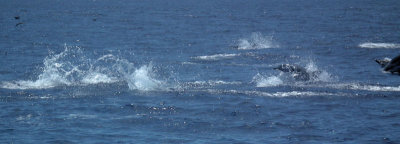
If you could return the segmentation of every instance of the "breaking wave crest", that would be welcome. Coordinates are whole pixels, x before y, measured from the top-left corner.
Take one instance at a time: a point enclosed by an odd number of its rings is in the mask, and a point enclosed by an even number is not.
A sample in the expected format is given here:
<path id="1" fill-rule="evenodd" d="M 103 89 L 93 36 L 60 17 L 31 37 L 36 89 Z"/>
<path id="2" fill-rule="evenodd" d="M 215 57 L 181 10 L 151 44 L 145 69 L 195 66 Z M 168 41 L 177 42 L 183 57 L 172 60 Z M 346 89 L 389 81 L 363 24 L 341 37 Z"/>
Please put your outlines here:
<path id="1" fill-rule="evenodd" d="M 239 39 L 237 42 L 237 48 L 240 50 L 260 49 L 275 48 L 279 47 L 279 45 L 275 43 L 272 36 L 264 36 L 260 33 L 252 33 L 252 34 L 250 38 Z"/>
<path id="2" fill-rule="evenodd" d="M 362 43 L 358 45 L 359 47 L 364 48 L 400 48 L 400 44 L 392 43 L 374 43 L 368 42 L 366 43 Z"/>
<path id="3" fill-rule="evenodd" d="M 164 90 L 167 84 L 166 82 L 156 79 L 156 75 L 154 70 L 152 64 L 144 65 L 137 69 L 134 64 L 125 59 L 121 59 L 111 54 L 104 55 L 96 60 L 88 59 L 82 51 L 80 47 L 69 46 L 65 46 L 65 50 L 58 54 L 51 54 L 44 59 L 43 64 L 44 65 L 41 69 L 41 73 L 38 75 L 36 80 L 20 80 L 9 82 L 3 82 L 0 86 L 7 89 L 45 89 L 60 86 L 82 85 L 106 83 L 113 83 L 121 81 L 126 82 L 131 90 L 149 91 L 158 90 Z"/>

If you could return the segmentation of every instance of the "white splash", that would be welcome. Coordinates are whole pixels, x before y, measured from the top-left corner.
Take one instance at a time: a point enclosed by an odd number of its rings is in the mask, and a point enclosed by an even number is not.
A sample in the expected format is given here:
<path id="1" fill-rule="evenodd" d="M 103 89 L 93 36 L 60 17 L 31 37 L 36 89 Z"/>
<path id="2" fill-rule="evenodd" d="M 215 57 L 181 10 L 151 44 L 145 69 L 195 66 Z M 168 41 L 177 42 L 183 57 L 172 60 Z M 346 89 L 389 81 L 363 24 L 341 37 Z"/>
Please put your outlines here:
<path id="1" fill-rule="evenodd" d="M 151 64 L 143 66 L 137 69 L 134 64 L 125 59 L 121 59 L 110 54 L 105 55 L 94 61 L 85 57 L 86 55 L 77 47 L 65 46 L 65 50 L 58 54 L 51 54 L 44 59 L 41 73 L 38 76 L 36 80 L 21 80 L 9 82 L 2 82 L 0 87 L 10 89 L 45 89 L 60 86 L 83 85 L 105 83 L 112 83 L 120 81 L 126 81 L 130 89 L 143 91 L 162 90 L 167 90 L 166 82 L 156 79 L 156 75 Z"/>
<path id="2" fill-rule="evenodd" d="M 392 43 L 374 43 L 368 42 L 366 43 L 362 43 L 358 45 L 359 47 L 364 48 L 400 48 L 400 44 Z"/>
<path id="3" fill-rule="evenodd" d="M 209 60 L 209 61 L 213 60 L 217 60 L 226 59 L 233 58 L 237 56 L 239 56 L 239 54 L 216 54 L 214 55 L 202 56 L 198 56 L 194 57 L 194 59 L 205 60 Z"/>
<path id="4" fill-rule="evenodd" d="M 156 79 L 154 75 L 152 66 L 150 63 L 149 66 L 145 65 L 134 71 L 132 74 L 128 75 L 130 77 L 126 77 L 126 80 L 130 89 L 133 90 L 147 91 L 164 90 L 166 89 L 165 84 L 165 82 L 161 81 Z"/>
<path id="5" fill-rule="evenodd" d="M 90 84 L 107 83 L 113 83 L 119 80 L 116 79 L 111 77 L 111 79 L 108 75 L 96 72 L 92 72 L 83 77 L 84 78 L 80 81 L 83 83 L 86 84 Z"/>
<path id="6" fill-rule="evenodd" d="M 297 86 L 305 84 L 309 85 L 310 84 L 316 82 L 331 82 L 335 80 L 335 77 L 333 76 L 329 73 L 325 71 L 318 68 L 314 63 L 314 62 L 310 61 L 304 68 L 306 69 L 307 74 L 309 74 L 310 78 L 309 80 L 304 81 L 300 81 L 295 79 L 296 74 L 294 74 L 283 72 L 278 73 L 280 74 L 266 76 L 258 73 L 258 74 L 253 77 L 252 82 L 256 84 L 256 87 L 270 87 L 284 85 L 295 85 Z"/>
<path id="7" fill-rule="evenodd" d="M 75 66 L 70 63 L 65 63 L 61 60 L 67 57 L 71 51 L 77 52 L 81 52 L 79 47 L 69 47 L 65 46 L 65 50 L 59 54 L 53 55 L 51 55 L 45 58 L 43 62 L 44 66 L 42 72 L 38 77 L 37 80 L 21 80 L 13 82 L 3 82 L 2 86 L 3 88 L 12 89 L 42 89 L 49 88 L 61 85 L 70 85 L 74 82 L 67 78 L 72 75 L 76 72 L 79 72 L 78 66 Z"/>
<path id="8" fill-rule="evenodd" d="M 252 33 L 251 37 L 249 38 L 243 39 L 239 39 L 237 45 L 239 50 L 259 49 L 276 48 L 280 46 L 278 45 L 273 41 L 273 37 L 271 36 L 264 36 L 260 33 Z"/>
<path id="9" fill-rule="evenodd" d="M 306 67 L 307 73 L 309 73 L 311 76 L 311 80 L 313 81 L 330 82 L 334 80 L 334 77 L 330 74 L 327 72 L 323 70 L 320 70 L 316 64 L 312 61 L 311 61 L 306 65 L 305 69 Z"/>
<path id="10" fill-rule="evenodd" d="M 269 87 L 281 85 L 283 84 L 283 82 L 280 78 L 279 76 L 273 76 L 265 77 L 260 74 L 257 74 L 257 75 L 253 77 L 253 82 L 257 83 L 256 84 L 256 87 Z"/>

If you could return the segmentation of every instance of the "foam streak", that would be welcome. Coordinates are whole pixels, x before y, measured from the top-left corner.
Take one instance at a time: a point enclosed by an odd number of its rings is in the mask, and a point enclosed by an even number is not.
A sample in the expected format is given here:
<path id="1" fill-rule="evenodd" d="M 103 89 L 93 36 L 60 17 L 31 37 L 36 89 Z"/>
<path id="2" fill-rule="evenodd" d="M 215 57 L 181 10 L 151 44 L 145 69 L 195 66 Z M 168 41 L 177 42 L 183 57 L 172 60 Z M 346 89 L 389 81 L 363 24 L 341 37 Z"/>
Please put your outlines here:
<path id="1" fill-rule="evenodd" d="M 367 43 L 363 43 L 359 44 L 359 47 L 364 48 L 400 48 L 400 44 L 392 43 L 373 43 L 369 42 Z"/>

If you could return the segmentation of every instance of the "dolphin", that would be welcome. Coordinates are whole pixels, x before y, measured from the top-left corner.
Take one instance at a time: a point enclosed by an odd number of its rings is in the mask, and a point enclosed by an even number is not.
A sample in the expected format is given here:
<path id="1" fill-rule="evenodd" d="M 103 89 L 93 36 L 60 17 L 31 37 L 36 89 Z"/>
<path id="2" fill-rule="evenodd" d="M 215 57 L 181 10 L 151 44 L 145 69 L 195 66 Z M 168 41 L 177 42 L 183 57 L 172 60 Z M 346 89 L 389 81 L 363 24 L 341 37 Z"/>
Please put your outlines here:
<path id="1" fill-rule="evenodd" d="M 303 67 L 297 65 L 291 64 L 282 64 L 277 67 L 273 68 L 273 69 L 292 74 L 293 78 L 296 80 L 308 81 L 309 80 L 317 74 L 319 73 L 318 71 L 316 72 L 308 73 L 306 69 Z"/>
<path id="2" fill-rule="evenodd" d="M 391 59 L 386 59 L 378 60 L 380 59 L 374 60 L 379 64 L 380 64 L 384 71 L 390 72 L 393 73 L 400 73 L 400 55 L 399 55 L 394 58 L 390 60 Z"/>

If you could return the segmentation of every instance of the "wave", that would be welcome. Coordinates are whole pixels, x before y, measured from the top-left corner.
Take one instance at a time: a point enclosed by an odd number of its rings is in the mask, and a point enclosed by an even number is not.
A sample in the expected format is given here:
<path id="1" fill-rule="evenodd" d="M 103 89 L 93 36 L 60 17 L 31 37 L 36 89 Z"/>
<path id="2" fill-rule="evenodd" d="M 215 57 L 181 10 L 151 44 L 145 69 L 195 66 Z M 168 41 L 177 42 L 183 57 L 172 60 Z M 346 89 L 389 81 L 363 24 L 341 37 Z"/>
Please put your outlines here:
<path id="1" fill-rule="evenodd" d="M 259 49 L 276 48 L 280 47 L 279 46 L 279 45 L 275 43 L 272 36 L 264 36 L 260 33 L 252 33 L 251 37 L 249 38 L 239 39 L 237 42 L 237 48 L 240 50 L 244 50 Z"/>
<path id="2" fill-rule="evenodd" d="M 362 43 L 358 45 L 359 47 L 364 48 L 400 48 L 400 44 L 392 43 L 374 43 L 368 42 L 366 43 Z"/>
<path id="3" fill-rule="evenodd" d="M 167 89 L 167 83 L 161 80 L 156 79 L 155 69 L 154 71 L 152 64 L 144 65 L 137 69 L 134 64 L 125 59 L 121 59 L 111 54 L 104 55 L 96 60 L 88 59 L 82 51 L 80 47 L 65 46 L 65 50 L 58 54 L 51 54 L 44 59 L 43 64 L 44 65 L 41 69 L 41 73 L 38 75 L 36 80 L 20 80 L 9 82 L 2 82 L 0 87 L 8 89 L 46 89 L 61 86 L 82 85 L 106 83 L 113 83 L 121 81 L 127 82 L 129 89 L 134 90 L 146 91 L 159 90 L 163 90 Z"/>
<path id="4" fill-rule="evenodd" d="M 233 58 L 237 56 L 239 56 L 239 54 L 214 54 L 216 55 L 201 56 L 192 57 L 195 59 L 202 60 L 206 60 L 210 61 L 217 60 L 226 59 Z"/>

